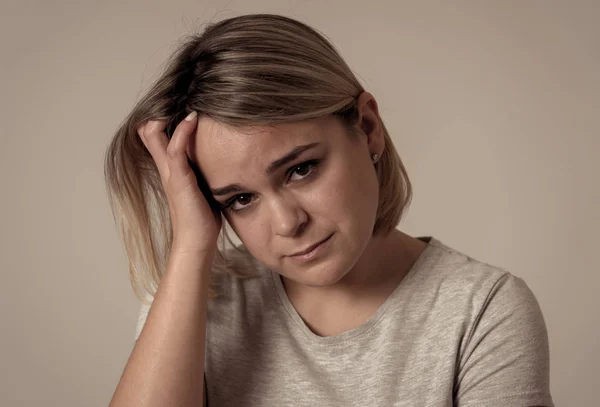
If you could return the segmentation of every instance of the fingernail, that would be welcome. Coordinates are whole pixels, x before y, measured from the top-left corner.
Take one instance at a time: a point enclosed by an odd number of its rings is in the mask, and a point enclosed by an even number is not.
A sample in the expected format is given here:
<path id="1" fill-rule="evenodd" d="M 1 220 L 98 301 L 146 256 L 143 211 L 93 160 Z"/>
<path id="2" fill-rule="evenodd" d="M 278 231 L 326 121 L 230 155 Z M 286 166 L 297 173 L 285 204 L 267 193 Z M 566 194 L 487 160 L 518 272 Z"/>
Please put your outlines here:
<path id="1" fill-rule="evenodd" d="M 197 112 L 196 111 L 192 111 L 185 119 L 187 121 L 191 121 L 197 116 Z"/>

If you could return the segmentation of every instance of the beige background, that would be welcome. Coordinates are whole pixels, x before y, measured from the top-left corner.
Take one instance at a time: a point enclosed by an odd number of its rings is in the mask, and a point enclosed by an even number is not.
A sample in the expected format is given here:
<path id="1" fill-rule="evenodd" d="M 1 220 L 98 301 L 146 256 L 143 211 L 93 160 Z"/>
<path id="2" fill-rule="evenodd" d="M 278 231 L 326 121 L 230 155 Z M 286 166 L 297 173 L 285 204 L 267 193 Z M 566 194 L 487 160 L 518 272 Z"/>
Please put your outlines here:
<path id="1" fill-rule="evenodd" d="M 598 406 L 600 318 L 599 313 L 600 259 L 598 255 L 600 147 L 600 10 L 598 1 L 464 1 L 460 2 L 338 1 L 2 1 L 0 8 L 0 117 L 2 125 L 0 155 L 1 210 L 0 215 L 0 406 L 107 406 L 132 347 L 138 304 L 130 289 L 123 250 L 119 245 L 104 189 L 102 157 L 113 132 L 155 74 L 179 37 L 202 23 L 251 12 L 276 12 L 300 19 L 323 31 L 338 47 L 367 89 L 375 95 L 416 188 L 414 202 L 401 228 L 412 235 L 432 235 L 476 258 L 503 267 L 524 278 L 536 295 L 546 316 L 551 348 L 551 386 L 557 406 Z"/>

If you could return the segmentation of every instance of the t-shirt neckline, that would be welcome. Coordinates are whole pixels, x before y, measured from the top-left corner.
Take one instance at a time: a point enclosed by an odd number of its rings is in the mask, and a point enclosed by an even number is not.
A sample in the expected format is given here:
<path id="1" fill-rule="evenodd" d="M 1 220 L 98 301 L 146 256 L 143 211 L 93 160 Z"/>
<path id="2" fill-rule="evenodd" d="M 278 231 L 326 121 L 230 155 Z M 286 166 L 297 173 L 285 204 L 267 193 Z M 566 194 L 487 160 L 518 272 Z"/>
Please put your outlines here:
<path id="1" fill-rule="evenodd" d="M 305 337 L 308 341 L 317 345 L 339 345 L 359 337 L 367 333 L 381 321 L 397 297 L 401 295 L 410 285 L 415 276 L 422 267 L 434 248 L 441 244 L 432 236 L 422 236 L 417 238 L 429 244 L 420 255 L 402 280 L 394 290 L 369 319 L 357 327 L 351 329 L 336 335 L 323 337 L 318 335 L 311 331 L 292 304 L 288 297 L 279 274 L 273 271 L 269 270 L 274 289 L 287 316 L 293 321 L 292 325 L 298 333 Z"/>

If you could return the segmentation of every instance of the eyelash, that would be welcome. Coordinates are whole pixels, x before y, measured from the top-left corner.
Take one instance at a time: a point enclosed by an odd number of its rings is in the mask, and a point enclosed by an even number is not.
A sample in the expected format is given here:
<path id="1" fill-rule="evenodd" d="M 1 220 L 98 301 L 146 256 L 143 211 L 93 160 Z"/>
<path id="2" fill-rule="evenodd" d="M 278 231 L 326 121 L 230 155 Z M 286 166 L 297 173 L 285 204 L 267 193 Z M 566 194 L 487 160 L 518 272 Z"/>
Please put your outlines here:
<path id="1" fill-rule="evenodd" d="M 300 179 L 297 181 L 303 181 L 310 178 L 314 175 L 317 168 L 320 163 L 320 160 L 311 160 L 295 165 L 288 170 L 286 174 L 287 181 L 290 181 L 291 176 L 295 173 L 297 169 L 306 167 L 310 167 L 311 171 Z M 248 208 L 249 204 L 240 209 L 234 209 L 233 206 L 237 201 L 240 197 L 245 196 L 252 195 L 250 194 L 238 194 L 230 199 L 224 204 L 222 208 L 233 213 L 238 213 L 243 211 Z"/>

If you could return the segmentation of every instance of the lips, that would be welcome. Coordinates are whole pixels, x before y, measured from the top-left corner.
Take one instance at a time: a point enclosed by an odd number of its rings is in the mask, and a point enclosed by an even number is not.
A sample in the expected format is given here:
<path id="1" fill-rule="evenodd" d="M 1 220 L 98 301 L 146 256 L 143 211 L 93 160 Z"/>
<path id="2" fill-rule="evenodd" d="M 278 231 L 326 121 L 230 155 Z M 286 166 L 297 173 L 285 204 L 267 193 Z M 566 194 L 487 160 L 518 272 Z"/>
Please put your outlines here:
<path id="1" fill-rule="evenodd" d="M 324 239 L 314 244 L 306 249 L 299 252 L 293 254 L 288 257 L 292 257 L 299 256 L 309 253 L 317 247 L 329 239 L 333 234 L 330 235 Z"/>

